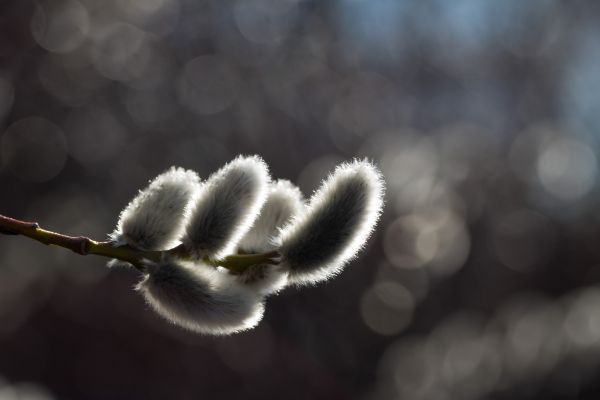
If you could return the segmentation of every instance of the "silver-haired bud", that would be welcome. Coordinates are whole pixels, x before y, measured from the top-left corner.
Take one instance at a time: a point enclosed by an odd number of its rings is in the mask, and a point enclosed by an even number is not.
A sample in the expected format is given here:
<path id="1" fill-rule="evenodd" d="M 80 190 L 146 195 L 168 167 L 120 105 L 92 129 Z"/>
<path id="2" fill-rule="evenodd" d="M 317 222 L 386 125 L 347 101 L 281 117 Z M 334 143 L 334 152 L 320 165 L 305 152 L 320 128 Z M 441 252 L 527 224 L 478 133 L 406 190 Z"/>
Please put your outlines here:
<path id="1" fill-rule="evenodd" d="M 279 250 L 282 255 L 282 264 L 289 269 L 289 283 L 302 284 L 315 283 L 327 279 L 340 272 L 344 265 L 356 255 L 366 242 L 378 220 L 383 207 L 384 183 L 381 173 L 374 165 L 367 161 L 356 161 L 339 165 L 311 198 L 306 211 L 283 229 L 280 236 L 281 246 Z"/>
<path id="2" fill-rule="evenodd" d="M 302 193 L 297 187 L 287 180 L 279 180 L 271 185 L 267 199 L 260 212 L 259 216 L 252 227 L 239 243 L 238 248 L 238 253 L 262 253 L 274 250 L 279 246 L 276 240 L 281 228 L 295 217 L 298 217 L 305 207 Z M 277 292 L 287 284 L 287 270 L 279 266 L 263 264 L 265 265 L 255 265 L 243 271 L 238 277 L 244 284 L 265 295 Z"/>
<path id="3" fill-rule="evenodd" d="M 298 217 L 305 207 L 302 192 L 288 180 L 278 180 L 270 185 L 266 201 L 261 209 L 258 217 L 251 228 L 241 240 L 238 245 L 238 251 L 242 253 L 260 253 L 273 250 L 278 247 L 276 240 L 280 230 L 283 226 L 291 221 L 293 217 Z"/>
<path id="4" fill-rule="evenodd" d="M 118 245 L 127 244 L 143 250 L 166 250 L 176 245 L 185 227 L 190 203 L 198 190 L 200 181 L 198 175 L 193 171 L 173 167 L 153 179 L 147 188 L 143 189 L 127 206 L 121 213 L 115 231 L 109 236 Z"/>
<path id="5" fill-rule="evenodd" d="M 232 276 L 227 273 L 206 265 L 197 263 L 191 265 L 180 261 L 167 260 L 160 263 L 149 263 L 146 267 L 146 275 L 136 288 L 141 292 L 150 306 L 160 315 L 175 324 L 194 332 L 215 335 L 226 335 L 252 328 L 261 320 L 264 310 L 263 298 L 255 292 L 243 286 Z"/>
<path id="6" fill-rule="evenodd" d="M 204 184 L 193 208 L 183 241 L 185 247 L 197 257 L 209 256 L 215 258 L 221 258 L 233 251 L 241 238 L 250 229 L 266 199 L 270 179 L 267 166 L 261 158 L 257 156 L 250 157 L 239 157 L 229 163 L 211 176 Z"/>

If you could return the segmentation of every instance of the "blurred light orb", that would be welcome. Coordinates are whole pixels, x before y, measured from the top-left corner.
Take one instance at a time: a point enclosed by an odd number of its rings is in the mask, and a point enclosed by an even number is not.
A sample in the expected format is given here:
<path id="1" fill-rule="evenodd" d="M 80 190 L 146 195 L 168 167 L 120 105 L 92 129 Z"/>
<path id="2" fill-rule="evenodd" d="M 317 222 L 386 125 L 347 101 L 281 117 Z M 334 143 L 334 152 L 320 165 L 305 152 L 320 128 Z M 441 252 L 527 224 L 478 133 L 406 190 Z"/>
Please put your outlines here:
<path id="1" fill-rule="evenodd" d="M 417 217 L 411 216 L 398 218 L 394 221 L 386 228 L 383 241 L 384 252 L 389 262 L 396 267 L 411 269 L 420 267 L 428 260 L 422 260 L 415 251 L 415 238 L 418 236 L 421 223 Z"/>
<path id="2" fill-rule="evenodd" d="M 561 335 L 563 320 L 557 308 L 552 305 L 544 304 L 530 305 L 525 305 L 526 309 L 514 319 L 510 323 L 506 337 L 507 341 L 505 351 L 505 365 L 514 378 L 542 374 L 554 367 L 560 358 L 562 350 L 561 343 Z"/>
<path id="3" fill-rule="evenodd" d="M 148 34 L 134 25 L 120 22 L 116 22 L 100 29 L 95 36 L 92 51 L 92 58 L 94 66 L 100 74 L 112 80 L 126 82 L 142 78 L 144 73 L 152 61 L 152 55 L 149 46 L 149 41 Z"/>
<path id="4" fill-rule="evenodd" d="M 514 175 L 529 186 L 539 182 L 537 171 L 537 161 L 539 157 L 540 149 L 550 142 L 565 135 L 560 130 L 551 123 L 546 121 L 540 121 L 516 133 L 510 148 L 507 161 Z"/>
<path id="5" fill-rule="evenodd" d="M 386 261 L 383 261 L 379 267 L 376 277 L 376 281 L 384 282 L 389 280 L 401 282 L 404 287 L 411 293 L 416 303 L 418 303 L 425 299 L 430 289 L 430 278 L 425 269 L 421 268 L 408 269 L 404 268 L 397 268 Z"/>
<path id="6" fill-rule="evenodd" d="M 477 374 L 484 361 L 485 354 L 485 343 L 477 336 L 466 336 L 462 337 L 456 337 L 451 345 L 447 347 L 442 360 L 441 370 L 441 374 L 444 380 L 451 385 L 461 386 L 467 383 L 469 388 L 473 389 L 477 387 L 475 382 L 471 382 L 478 378 Z"/>
<path id="7" fill-rule="evenodd" d="M 412 309 L 414 306 L 414 300 L 411 293 L 404 286 L 397 282 L 391 281 L 385 281 L 383 282 L 379 282 L 374 285 L 374 292 L 378 299 L 382 301 L 386 305 L 392 308 L 404 310 L 407 309 Z"/>
<path id="8" fill-rule="evenodd" d="M 437 200 L 446 200 L 434 197 L 435 189 L 439 182 L 434 175 L 429 176 L 425 175 L 416 177 L 396 191 L 393 206 L 397 214 L 405 214 L 413 212 L 417 212 L 422 209 L 433 205 L 437 205 Z"/>
<path id="9" fill-rule="evenodd" d="M 37 383 L 31 382 L 21 382 L 12 386 L 16 391 L 18 395 L 15 400 L 54 400 L 56 397 L 45 387 Z"/>
<path id="10" fill-rule="evenodd" d="M 559 138 L 552 141 L 542 148 L 537 161 L 537 170 L 538 176 L 543 186 L 548 192 L 559 200 L 570 201 L 579 199 L 591 190 L 595 183 L 597 172 L 597 160 L 595 154 L 586 144 L 571 138 Z"/>
<path id="11" fill-rule="evenodd" d="M 31 30 L 34 38 L 38 44 L 47 50 L 56 53 L 67 53 L 72 51 L 79 47 L 86 39 L 90 30 L 90 18 L 86 7 L 76 0 L 60 0 L 58 1 L 36 2 L 35 11 L 31 21 Z"/>
<path id="12" fill-rule="evenodd" d="M 36 383 L 30 382 L 21 382 L 17 384 L 10 384 L 6 382 L 0 377 L 0 400 L 54 400 L 55 398 L 46 388 Z"/>
<path id="13" fill-rule="evenodd" d="M 419 399 L 440 398 L 434 395 L 440 387 L 438 367 L 440 362 L 439 356 L 436 351 L 435 344 L 430 340 L 417 340 L 403 339 L 392 347 L 393 354 L 387 354 L 386 357 L 394 357 L 390 361 L 390 365 L 393 369 L 393 383 L 399 394 L 402 399 Z"/>
<path id="14" fill-rule="evenodd" d="M 237 77 L 231 65 L 224 59 L 218 56 L 208 55 L 203 55 L 188 62 L 185 66 L 180 78 L 179 85 L 179 101 L 193 112 L 202 115 L 208 115 L 217 113 L 223 111 L 233 104 L 236 99 L 238 94 Z"/>
<path id="15" fill-rule="evenodd" d="M 249 41 L 261 44 L 276 44 L 281 42 L 287 35 L 294 25 L 295 20 L 297 16 L 297 0 L 244 0 L 235 2 L 233 6 L 233 14 L 237 26 L 242 35 Z"/>
<path id="16" fill-rule="evenodd" d="M 567 315 L 564 326 L 566 334 L 572 344 L 583 349 L 593 346 L 600 347 L 600 288 L 596 287 L 583 290 L 577 297 L 571 306 Z"/>
<path id="17" fill-rule="evenodd" d="M 6 385 L 2 382 L 0 382 L 0 399 L 3 400 L 20 400 L 20 396 L 18 392 L 11 386 L 7 384 Z"/>
<path id="18" fill-rule="evenodd" d="M 393 265 L 402 268 L 415 268 L 424 267 L 434 275 L 443 276 L 450 275 L 462 267 L 470 251 L 470 236 L 461 217 L 449 209 L 437 208 L 427 209 L 406 217 L 402 217 L 393 222 L 386 230 L 383 243 L 385 255 Z"/>
<path id="19" fill-rule="evenodd" d="M 360 305 L 360 312 L 363 320 L 368 327 L 373 331 L 381 335 L 393 335 L 399 333 L 409 325 L 412 319 L 412 315 L 415 304 L 415 301 L 410 291 L 399 283 L 392 281 L 382 281 L 377 283 L 363 294 Z"/>
<path id="20" fill-rule="evenodd" d="M 413 181 L 423 178 L 429 178 L 434 176 L 438 168 L 438 154 L 435 143 L 431 138 L 422 136 L 417 133 L 399 131 L 401 132 L 396 132 L 396 143 L 391 143 L 382 149 L 384 152 L 381 157 L 381 166 L 388 185 L 402 193 L 404 186 Z"/>
<path id="21" fill-rule="evenodd" d="M 0 142 L 0 154 L 4 165 L 15 175 L 24 180 L 34 182 L 42 182 L 50 180 L 60 173 L 67 160 L 67 144 L 64 133 L 58 126 L 46 119 L 35 116 L 19 120 L 11 125 L 4 133 Z"/>

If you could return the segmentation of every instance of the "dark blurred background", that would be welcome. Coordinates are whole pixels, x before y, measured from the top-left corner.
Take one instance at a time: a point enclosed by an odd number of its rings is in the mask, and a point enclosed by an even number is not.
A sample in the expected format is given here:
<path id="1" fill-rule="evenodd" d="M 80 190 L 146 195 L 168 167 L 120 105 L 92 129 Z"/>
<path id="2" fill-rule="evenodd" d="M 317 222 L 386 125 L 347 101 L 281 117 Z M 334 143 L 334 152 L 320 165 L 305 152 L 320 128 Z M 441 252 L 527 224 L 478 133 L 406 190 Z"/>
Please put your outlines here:
<path id="1" fill-rule="evenodd" d="M 104 268 L 105 259 L 80 256 L 18 237 L 0 236 L 0 400 L 99 399 L 545 399 L 596 399 L 600 394 L 600 218 L 598 174 L 600 145 L 600 3 L 592 1 L 520 0 L 487 1 L 469 0 L 212 0 L 4 0 L 0 2 L 0 212 L 70 234 L 102 239 L 113 229 L 119 212 L 148 180 L 173 164 L 197 170 L 203 178 L 238 154 L 259 154 L 269 163 L 274 177 L 294 180 L 308 196 L 336 164 L 357 157 L 369 157 L 381 167 L 388 185 L 385 214 L 366 250 L 338 278 L 314 288 L 290 289 L 269 299 L 264 320 L 255 330 L 225 338 L 197 336 L 170 325 L 154 314 L 132 288 L 141 277 L 133 270 Z"/>

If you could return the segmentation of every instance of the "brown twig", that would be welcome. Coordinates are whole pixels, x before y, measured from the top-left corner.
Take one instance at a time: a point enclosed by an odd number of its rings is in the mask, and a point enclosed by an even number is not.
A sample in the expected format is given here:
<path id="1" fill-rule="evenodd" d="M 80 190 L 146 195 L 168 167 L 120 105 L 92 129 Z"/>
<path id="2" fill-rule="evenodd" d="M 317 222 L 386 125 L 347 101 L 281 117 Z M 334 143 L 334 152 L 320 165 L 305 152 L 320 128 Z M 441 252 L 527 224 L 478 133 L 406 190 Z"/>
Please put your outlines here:
<path id="1" fill-rule="evenodd" d="M 164 251 L 146 251 L 127 246 L 115 246 L 113 242 L 107 241 L 96 241 L 83 236 L 69 236 L 43 229 L 35 222 L 27 222 L 0 215 L 0 233 L 4 234 L 25 236 L 47 245 L 54 245 L 68 249 L 78 254 L 83 255 L 93 254 L 121 260 L 131 264 L 142 272 L 145 260 L 156 262 L 168 256 L 190 260 L 191 256 L 180 246 Z M 231 255 L 219 260 L 204 258 L 203 261 L 214 266 L 220 266 L 228 269 L 233 273 L 239 273 L 251 266 L 258 264 L 278 264 L 279 252 L 274 251 L 260 254 L 245 254 Z"/>

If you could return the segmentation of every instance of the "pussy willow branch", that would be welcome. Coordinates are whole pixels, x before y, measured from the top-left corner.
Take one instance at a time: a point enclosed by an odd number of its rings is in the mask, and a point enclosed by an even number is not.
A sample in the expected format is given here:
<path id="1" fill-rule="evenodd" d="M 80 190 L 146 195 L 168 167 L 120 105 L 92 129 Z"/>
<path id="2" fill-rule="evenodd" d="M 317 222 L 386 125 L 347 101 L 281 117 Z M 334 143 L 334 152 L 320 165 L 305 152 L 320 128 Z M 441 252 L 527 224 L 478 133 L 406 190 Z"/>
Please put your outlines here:
<path id="1" fill-rule="evenodd" d="M 190 259 L 184 248 L 180 246 L 164 251 L 144 251 L 128 246 L 115 247 L 111 241 L 96 241 L 83 236 L 70 236 L 42 229 L 37 222 L 27 222 L 0 215 L 0 233 L 12 235 L 22 235 L 47 245 L 54 245 L 68 249 L 78 254 L 83 255 L 93 254 L 113 258 L 130 263 L 139 270 L 143 272 L 143 260 L 158 262 L 165 256 L 173 256 L 182 259 Z M 247 268 L 259 264 L 277 264 L 279 254 L 275 251 L 266 253 L 230 255 L 221 260 L 205 258 L 205 262 L 216 267 L 220 266 L 228 269 L 233 273 L 241 273 Z"/>

